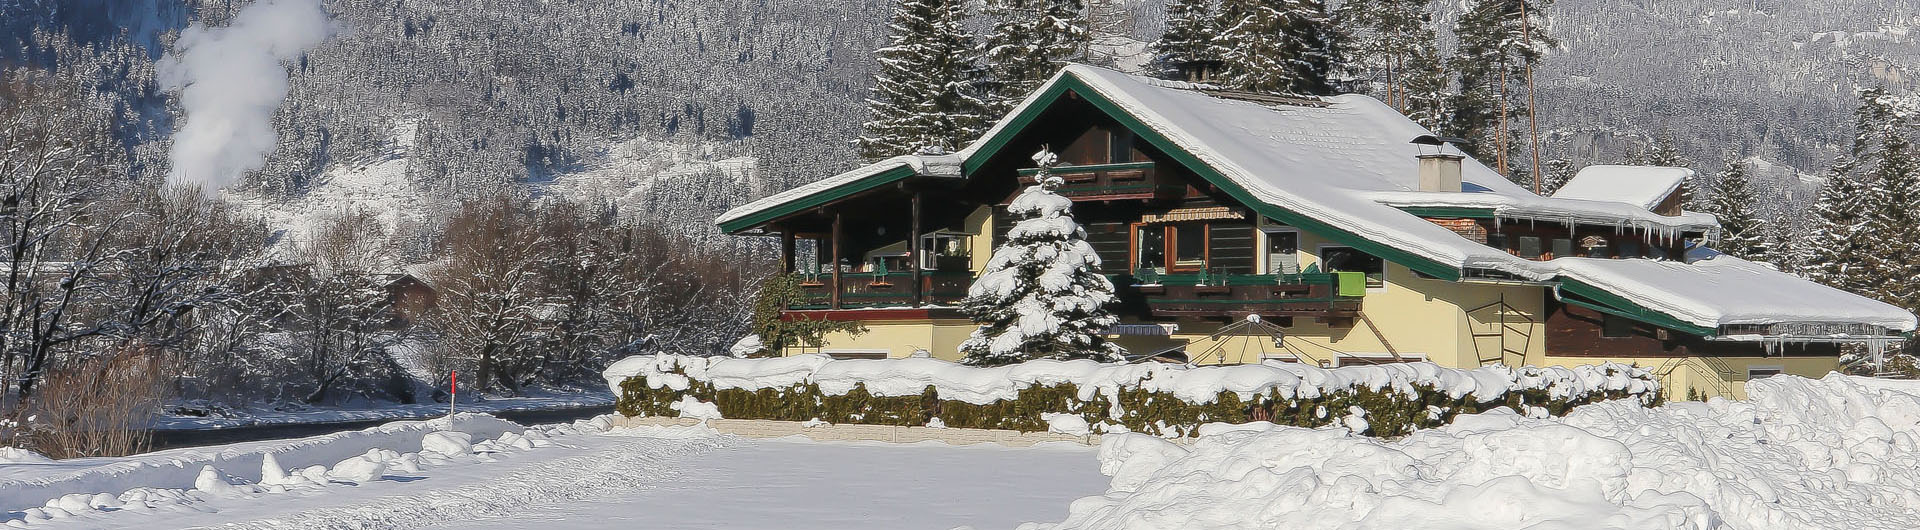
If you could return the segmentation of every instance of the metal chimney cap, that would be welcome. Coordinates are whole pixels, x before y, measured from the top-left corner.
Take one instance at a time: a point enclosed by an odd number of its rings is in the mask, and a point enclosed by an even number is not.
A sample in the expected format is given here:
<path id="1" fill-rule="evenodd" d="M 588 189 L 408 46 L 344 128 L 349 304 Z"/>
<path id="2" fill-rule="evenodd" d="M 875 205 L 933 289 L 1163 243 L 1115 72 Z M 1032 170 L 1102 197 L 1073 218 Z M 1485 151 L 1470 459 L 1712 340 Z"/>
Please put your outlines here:
<path id="1" fill-rule="evenodd" d="M 1441 146 L 1451 144 L 1456 146 L 1470 144 L 1468 140 L 1462 138 L 1446 137 L 1441 137 L 1431 134 L 1423 134 L 1412 139 L 1409 143 L 1424 145 Z"/>

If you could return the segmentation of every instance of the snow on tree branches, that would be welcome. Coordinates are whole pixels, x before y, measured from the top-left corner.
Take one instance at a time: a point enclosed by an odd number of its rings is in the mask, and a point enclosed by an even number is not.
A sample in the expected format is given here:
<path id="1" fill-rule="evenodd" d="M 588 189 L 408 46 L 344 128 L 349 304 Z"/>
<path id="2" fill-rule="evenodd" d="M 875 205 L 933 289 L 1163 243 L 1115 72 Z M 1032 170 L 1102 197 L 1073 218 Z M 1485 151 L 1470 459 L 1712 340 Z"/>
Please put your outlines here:
<path id="1" fill-rule="evenodd" d="M 1007 207 L 1017 221 L 1007 235 L 1007 242 L 995 250 L 981 278 L 973 284 L 960 309 L 981 326 L 959 347 L 968 365 L 999 365 L 1034 359 L 1076 359 L 1117 360 L 1125 353 L 1119 346 L 1106 341 L 1100 332 L 1118 322 L 1118 318 L 1105 308 L 1116 300 L 1111 282 L 1097 271 L 1102 262 L 1086 240 L 1086 233 L 1071 217 L 1072 201 L 1053 192 L 1064 182 L 1050 171 L 1057 162 L 1056 154 L 1044 149 L 1033 157 L 1040 169 L 1034 185 L 1030 186 Z"/>
<path id="2" fill-rule="evenodd" d="M 1769 252 L 1766 247 L 1768 242 L 1763 231 L 1764 221 L 1754 209 L 1756 198 L 1744 161 L 1729 157 L 1726 162 L 1726 169 L 1713 183 L 1711 195 L 1706 204 L 1707 211 L 1717 216 L 1723 233 L 1719 243 L 1715 248 L 1725 253 L 1748 259 L 1760 259 Z"/>
<path id="3" fill-rule="evenodd" d="M 973 35 L 963 28 L 966 16 L 963 0 L 902 0 L 892 23 L 892 43 L 876 52 L 879 68 L 869 106 L 870 114 L 858 143 L 863 156 L 874 160 L 931 149 L 946 152 L 954 151 L 979 134 L 987 122 L 985 104 L 977 93 L 984 74 L 975 61 Z"/>
<path id="4" fill-rule="evenodd" d="M 988 108 L 998 114 L 1010 109 L 1069 62 L 1083 58 L 1090 34 L 1086 18 L 1082 16 L 1083 4 L 1081 0 L 993 0 L 988 2 L 987 13 L 996 20 L 992 33 L 985 42 L 983 55 L 991 73 Z"/>

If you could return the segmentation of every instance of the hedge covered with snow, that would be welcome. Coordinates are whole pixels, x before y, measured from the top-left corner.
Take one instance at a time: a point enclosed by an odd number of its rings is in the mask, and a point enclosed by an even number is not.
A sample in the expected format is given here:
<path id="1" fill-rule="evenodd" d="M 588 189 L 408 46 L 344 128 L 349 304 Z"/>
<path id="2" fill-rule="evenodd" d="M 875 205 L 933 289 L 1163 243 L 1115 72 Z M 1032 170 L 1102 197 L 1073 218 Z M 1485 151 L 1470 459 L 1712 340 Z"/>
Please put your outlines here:
<path id="1" fill-rule="evenodd" d="M 1355 432 L 1392 437 L 1450 422 L 1454 416 L 1504 407 L 1529 416 L 1560 415 L 1577 405 L 1629 397 L 1649 406 L 1658 401 L 1658 383 L 1649 370 L 1611 363 L 1593 366 L 1508 369 L 1498 366 L 1467 370 L 1445 368 L 1429 363 L 1387 364 L 1326 369 L 1294 363 L 1192 367 L 1156 363 L 1126 364 L 1085 361 L 1035 361 L 1000 367 L 970 367 L 937 359 L 833 360 L 821 354 L 762 359 L 661 355 L 628 357 L 609 367 L 603 374 L 618 398 L 617 411 L 628 416 L 684 416 L 912 426 L 922 425 L 1072 433 L 1140 432 L 1163 436 L 1194 436 L 1202 423 L 1266 421 L 1309 428 L 1341 422 Z"/>

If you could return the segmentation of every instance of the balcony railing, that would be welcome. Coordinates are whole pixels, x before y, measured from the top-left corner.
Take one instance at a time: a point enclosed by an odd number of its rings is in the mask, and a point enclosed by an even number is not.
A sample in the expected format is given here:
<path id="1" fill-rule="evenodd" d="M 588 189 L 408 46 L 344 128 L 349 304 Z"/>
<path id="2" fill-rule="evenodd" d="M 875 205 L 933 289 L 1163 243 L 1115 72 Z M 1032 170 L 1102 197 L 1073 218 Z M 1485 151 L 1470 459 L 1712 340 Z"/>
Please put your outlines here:
<path id="1" fill-rule="evenodd" d="M 913 303 L 913 271 L 892 272 L 841 272 L 841 288 L 840 299 L 842 308 L 909 306 Z M 924 305 L 952 305 L 964 298 L 972 279 L 972 272 L 963 270 L 929 270 L 920 273 Z M 831 282 L 824 273 L 815 278 L 812 274 L 801 285 L 805 295 L 804 302 L 793 305 L 790 309 L 828 309 L 831 301 Z"/>
<path id="2" fill-rule="evenodd" d="M 1156 177 L 1155 162 L 1127 162 L 1117 163 L 1054 167 L 1051 174 L 1061 177 L 1064 183 L 1055 193 L 1078 200 L 1140 199 L 1170 197 L 1177 196 L 1182 190 L 1181 185 L 1163 182 Z M 1021 169 L 1019 173 L 1022 184 L 1034 184 L 1037 173 L 1036 169 Z"/>
<path id="3" fill-rule="evenodd" d="M 1353 317 L 1358 314 L 1366 286 L 1366 279 L 1363 273 L 1347 272 L 1273 275 L 1192 273 L 1188 274 L 1159 274 L 1147 269 L 1133 275 L 1115 278 L 1115 283 L 1125 294 L 1137 295 L 1153 317 L 1238 317 L 1250 314 L 1269 316 Z"/>

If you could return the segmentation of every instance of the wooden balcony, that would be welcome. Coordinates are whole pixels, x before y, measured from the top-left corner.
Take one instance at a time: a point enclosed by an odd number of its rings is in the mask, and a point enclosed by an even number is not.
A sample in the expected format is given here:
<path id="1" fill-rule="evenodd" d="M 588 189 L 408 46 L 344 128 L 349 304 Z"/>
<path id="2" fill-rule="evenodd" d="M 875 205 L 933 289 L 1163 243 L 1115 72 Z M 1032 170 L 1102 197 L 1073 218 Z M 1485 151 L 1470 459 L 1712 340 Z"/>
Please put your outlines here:
<path id="1" fill-rule="evenodd" d="M 1357 318 L 1365 290 L 1365 276 L 1355 273 L 1311 273 L 1284 275 L 1158 274 L 1143 273 L 1114 279 L 1124 298 L 1137 297 L 1152 317 L 1210 317 L 1241 318 L 1250 313 L 1270 317 L 1310 317 L 1333 320 Z"/>
<path id="2" fill-rule="evenodd" d="M 1118 163 L 1055 167 L 1051 172 L 1065 181 L 1063 186 L 1055 192 L 1076 201 L 1177 198 L 1183 190 L 1181 185 L 1165 183 L 1158 178 L 1154 162 Z M 1019 171 L 1021 184 L 1028 185 L 1036 183 L 1037 169 L 1023 169 Z"/>
<path id="3" fill-rule="evenodd" d="M 913 271 L 879 273 L 861 272 L 841 272 L 841 308 L 906 307 L 913 305 Z M 967 270 L 935 270 L 921 272 L 920 280 L 923 294 L 922 305 L 954 305 L 965 297 L 973 275 Z M 831 282 L 827 274 L 820 274 L 801 283 L 805 294 L 805 302 L 789 307 L 796 310 L 816 310 L 829 308 L 831 300 Z"/>

